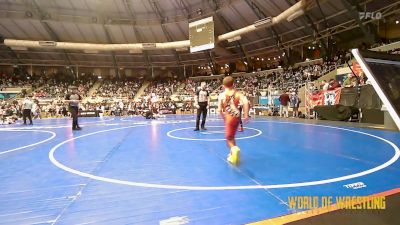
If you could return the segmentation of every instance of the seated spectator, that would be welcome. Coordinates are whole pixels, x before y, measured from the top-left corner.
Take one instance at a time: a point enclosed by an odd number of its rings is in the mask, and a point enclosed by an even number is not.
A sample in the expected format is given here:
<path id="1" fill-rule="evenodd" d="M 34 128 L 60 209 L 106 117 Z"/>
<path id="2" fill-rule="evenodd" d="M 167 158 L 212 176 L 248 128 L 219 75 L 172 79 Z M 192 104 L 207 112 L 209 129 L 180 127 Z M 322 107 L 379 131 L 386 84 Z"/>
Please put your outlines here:
<path id="1" fill-rule="evenodd" d="M 353 75 L 355 74 L 349 73 L 347 76 L 346 80 L 343 82 L 343 86 L 346 87 L 353 87 L 357 85 L 357 78 Z"/>

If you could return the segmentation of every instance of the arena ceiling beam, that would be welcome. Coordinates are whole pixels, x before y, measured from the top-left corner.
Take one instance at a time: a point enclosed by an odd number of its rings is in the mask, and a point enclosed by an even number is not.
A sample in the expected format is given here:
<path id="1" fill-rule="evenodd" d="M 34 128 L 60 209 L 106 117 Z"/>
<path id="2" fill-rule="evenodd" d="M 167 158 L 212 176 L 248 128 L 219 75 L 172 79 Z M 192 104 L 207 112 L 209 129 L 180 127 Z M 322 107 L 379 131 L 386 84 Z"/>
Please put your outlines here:
<path id="1" fill-rule="evenodd" d="M 321 38 L 326 38 L 332 35 L 341 33 L 351 29 L 357 28 L 358 24 L 353 20 L 352 20 L 336 25 L 324 30 L 320 29 Z M 395 3 L 381 7 L 374 12 L 381 12 L 384 18 L 388 16 L 399 12 L 398 8 L 400 4 L 400 2 L 393 2 Z M 265 54 L 269 52 L 273 52 L 274 45 L 266 46 L 259 49 L 255 49 L 247 51 L 249 56 L 253 56 L 257 54 Z M 300 38 L 290 39 L 283 44 L 291 46 L 297 46 L 309 43 L 302 40 L 309 38 L 313 38 L 308 35 Z M 337 17 L 347 12 L 347 9 L 345 9 L 326 17 L 327 20 L 332 18 Z M 282 36 L 289 35 L 293 32 L 297 32 L 301 29 L 305 29 L 305 25 L 286 32 L 279 34 Z M 200 64 L 205 62 L 187 60 L 184 61 L 185 65 L 202 65 Z M 320 19 L 322 20 L 316 21 L 316 25 L 324 22 L 324 19 Z M 373 21 L 369 20 L 367 21 L 363 21 L 364 24 L 370 23 Z M 53 52 L 57 54 L 61 54 L 54 50 L 48 52 Z M 82 56 L 87 56 L 88 54 L 81 52 Z M 368 1 L 361 3 L 366 4 L 372 1 L 368 0 Z M 72 54 L 80 54 L 77 52 L 69 52 Z M 249 42 L 243 45 L 248 45 L 253 42 Z M 268 37 L 264 39 L 271 39 L 271 37 Z M 226 48 L 235 48 L 233 46 Z M 12 65 L 12 63 L 8 63 L 7 65 Z M 34 55 L 38 52 L 33 52 Z M 217 56 L 217 61 L 220 57 Z M 254 42 L 258 42 L 260 40 L 254 41 Z M 323 27 L 322 25 L 318 27 Z M 10 62 L 9 60 L 6 61 Z"/>
<path id="2" fill-rule="evenodd" d="M 190 10 L 186 4 L 183 0 L 174 0 L 177 4 L 182 12 L 186 15 L 187 20 L 190 20 L 192 17 L 190 11 Z"/>
<path id="3" fill-rule="evenodd" d="M 134 25 L 138 27 L 145 27 L 157 25 L 161 25 L 159 19 L 139 18 L 129 18 L 122 16 L 119 14 L 109 14 L 105 15 L 100 13 L 96 13 L 92 11 L 83 10 L 75 11 L 77 10 L 55 9 L 57 8 L 46 9 L 46 17 L 43 18 L 33 12 L 36 10 L 29 7 L 25 10 L 8 9 L 11 7 L 0 9 L 0 16 L 4 18 L 20 19 L 43 20 L 47 22 L 64 22 L 88 24 L 94 24 L 101 25 L 105 21 L 112 25 Z M 165 25 L 170 25 L 178 23 L 186 23 L 188 18 L 193 19 L 200 18 L 204 16 L 213 16 L 215 12 L 209 8 L 203 8 L 204 13 L 200 16 L 195 12 L 190 11 L 183 0 L 176 0 L 183 3 L 178 4 L 186 12 L 184 16 L 178 15 L 175 17 L 169 17 L 169 21 L 164 21 Z M 223 10 L 229 8 L 233 4 L 242 0 L 230 0 L 222 4 L 219 10 Z M 27 13 L 31 13 L 31 16 L 27 16 Z M 14 1 L 10 1 L 9 6 Z"/>
<path id="4" fill-rule="evenodd" d="M 113 65 L 115 73 L 116 76 L 120 78 L 120 75 L 118 63 L 114 52 L 110 52 L 110 54 L 112 57 L 113 61 Z M 108 43 L 112 44 L 113 42 L 109 33 L 109 32 L 104 24 L 103 23 L 102 27 L 105 33 Z"/>
<path id="5" fill-rule="evenodd" d="M 173 40 L 172 36 L 165 26 L 164 22 L 167 20 L 160 8 L 160 7 L 156 1 L 152 0 L 148 0 L 153 10 L 157 15 L 159 18 L 161 22 L 161 27 L 164 34 L 164 35 L 168 41 L 169 42 L 173 42 Z M 179 65 L 183 64 L 181 62 L 181 58 L 179 54 L 176 50 L 172 50 L 175 56 L 177 64 Z"/>
<path id="6" fill-rule="evenodd" d="M 363 33 L 370 44 L 376 43 L 377 40 L 378 42 L 378 37 L 376 31 L 372 30 L 369 30 L 362 22 L 359 15 L 359 12 L 363 12 L 364 11 L 356 1 L 352 0 L 341 0 L 341 2 L 345 5 L 348 10 L 348 11 L 353 18 L 357 23 Z"/>
<path id="7" fill-rule="evenodd" d="M 325 14 L 323 10 L 322 9 L 320 2 L 320 0 L 316 0 L 317 5 L 323 19 L 323 23 L 325 26 L 325 28 L 328 28 L 329 26 L 326 15 Z M 368 2 L 366 1 L 363 3 L 365 4 Z"/>
<path id="8" fill-rule="evenodd" d="M 217 1 L 215 0 L 208 0 L 209 5 L 214 9 L 216 13 L 215 14 L 217 18 L 222 24 L 226 31 L 230 32 L 235 30 L 219 11 L 220 7 Z M 235 46 L 236 47 L 237 51 L 243 62 L 249 63 L 250 61 L 248 57 L 247 56 L 246 52 L 241 43 L 239 40 L 235 40 L 237 41 L 233 41 L 233 43 Z"/>
<path id="9" fill-rule="evenodd" d="M 144 43 L 112 44 L 99 44 L 80 42 L 62 42 L 48 43 L 48 45 L 39 41 L 24 40 L 6 39 L 4 44 L 11 46 L 16 46 L 32 48 L 36 48 L 51 47 L 57 49 L 79 50 L 102 51 L 112 51 L 127 50 L 131 51 L 161 49 L 174 49 L 187 47 L 191 44 L 189 40 L 171 42 L 155 43 Z M 301 14 L 304 10 L 308 10 L 314 7 L 311 0 L 302 0 L 275 17 L 269 19 L 263 18 L 266 21 L 257 21 L 252 24 L 231 32 L 220 34 L 217 38 L 217 42 L 225 41 L 243 35 L 247 34 L 266 27 L 270 27 L 299 14 Z M 134 13 L 130 12 L 132 16 Z"/>
<path id="10" fill-rule="evenodd" d="M 317 25 L 315 26 L 319 26 L 322 22 L 323 24 L 326 18 L 326 20 L 332 19 L 336 17 L 338 17 L 348 12 L 348 9 L 344 9 L 340 11 L 329 16 L 324 19 L 320 19 L 320 20 L 313 22 Z M 303 25 L 291 30 L 284 32 L 280 34 L 281 36 L 282 37 L 291 35 L 293 33 L 299 32 L 307 27 Z M 260 42 L 263 42 L 269 40 L 273 38 L 274 37 L 270 36 L 268 37 L 262 38 L 258 40 L 250 42 L 244 43 L 243 45 L 245 46 L 253 44 Z M 362 3 L 364 5 L 374 0 L 368 0 Z M 329 25 L 328 27 L 325 27 L 325 29 L 329 29 Z M 306 35 L 303 37 L 307 37 L 310 35 Z M 229 49 L 234 47 L 227 47 Z"/>
<path id="11" fill-rule="evenodd" d="M 327 38 L 334 35 L 354 29 L 358 27 L 358 24 L 354 19 L 328 28 L 320 31 L 321 36 L 316 39 Z M 381 12 L 383 18 L 400 13 L 400 2 L 395 2 L 391 4 L 378 9 L 374 12 Z M 55 63 L 56 61 L 52 60 L 24 59 L 22 58 L 20 59 L 25 65 L 29 65 L 52 66 L 47 63 Z M 276 47 L 275 45 L 270 45 L 262 48 L 248 51 L 249 56 L 260 54 L 264 54 L 273 52 Z M 310 43 L 302 41 L 306 38 L 311 38 L 309 34 L 308 36 L 291 39 L 283 44 L 288 45 L 295 47 Z M 182 62 L 186 65 L 201 65 L 202 60 L 186 60 Z M 155 67 L 175 67 L 169 63 L 171 62 L 163 62 L 155 65 Z M 14 65 L 12 59 L 3 59 L 1 65 Z M 83 63 L 75 66 L 84 67 L 88 67 L 88 63 L 92 63 L 89 61 L 79 62 L 74 63 Z M 339 12 L 332 15 L 326 18 L 338 16 L 342 14 L 348 10 L 343 10 Z M 300 29 L 304 29 L 304 25 L 286 33 L 296 32 Z M 100 62 L 96 61 L 96 63 L 91 67 L 95 67 L 97 65 L 101 67 L 111 67 L 107 66 L 99 65 Z M 141 65 L 133 64 L 132 62 L 126 67 L 137 67 Z M 373 23 L 373 20 L 370 19 L 363 22 L 363 24 Z M 42 52 L 34 52 L 40 54 L 48 54 L 47 50 Z M 61 67 L 66 65 L 61 62 L 63 61 L 58 61 Z M 88 54 L 82 53 L 70 53 L 73 54 Z M 205 53 L 195 53 L 198 54 L 207 54 Z M 321 20 L 317 22 L 324 22 Z M 60 54 L 62 53 L 52 52 L 55 53 Z"/>
<path id="12" fill-rule="evenodd" d="M 304 18 L 299 19 L 304 26 L 307 31 L 312 34 L 315 41 L 318 41 L 316 38 L 317 37 L 321 36 L 320 35 L 319 31 L 315 25 L 311 16 L 308 12 L 304 12 Z M 319 39 L 319 42 L 321 45 L 324 51 L 329 54 L 327 46 L 323 39 Z M 291 1 L 290 0 L 286 0 L 289 6 L 293 5 Z M 326 23 L 325 17 L 324 20 Z"/>
<path id="13" fill-rule="evenodd" d="M 320 37 L 317 37 L 317 40 L 324 38 L 327 38 L 337 34 L 345 32 L 352 29 L 359 28 L 358 22 L 354 19 L 353 20 L 347 21 L 328 28 L 320 31 L 321 35 Z M 400 6 L 400 0 L 389 5 L 376 10 L 373 12 L 381 12 L 382 14 L 382 18 L 385 18 L 392 15 L 400 13 L 400 9 L 397 7 Z M 285 43 L 287 45 L 294 46 L 298 46 L 307 43 L 302 41 L 303 37 L 302 37 L 290 40 Z M 374 22 L 373 18 L 367 20 L 362 22 L 364 26 L 365 25 Z M 264 48 L 263 49 L 273 48 L 275 46 L 268 46 Z M 310 37 L 310 35 L 309 35 L 304 38 Z"/>
<path id="14" fill-rule="evenodd" d="M 214 57 L 213 59 L 212 52 L 209 50 L 205 51 L 203 51 L 206 57 L 208 64 L 209 65 L 212 72 L 212 74 L 218 74 L 218 70 L 217 66 L 218 66 L 215 62 Z"/>
<path id="15" fill-rule="evenodd" d="M 11 48 L 10 47 L 3 44 L 4 38 L 1 34 L 0 37 L 1 48 L 3 48 L 6 50 L 1 52 L 3 52 L 9 55 L 11 59 L 12 60 L 14 61 L 14 65 L 16 65 L 20 63 L 21 63 L 19 59 L 19 57 L 17 53 Z"/>
<path id="16" fill-rule="evenodd" d="M 53 40 L 54 41 L 60 41 L 59 37 L 58 36 L 47 23 L 46 21 L 42 20 L 40 20 L 40 23 L 49 35 Z M 32 10 L 34 15 L 40 18 L 45 18 L 47 17 L 44 11 L 42 11 L 42 10 L 37 3 L 36 0 L 32 0 L 31 2 L 33 7 L 36 9 L 34 10 Z M 70 58 L 66 51 L 67 50 L 63 50 L 64 56 L 66 63 L 68 66 L 72 65 L 71 59 Z M 73 70 L 71 67 L 71 70 L 67 70 L 71 73 L 71 75 L 75 76 L 74 72 L 73 74 Z M 25 1 L 25 5 L 27 6 L 30 4 L 26 2 Z"/>
<path id="17" fill-rule="evenodd" d="M 132 9 L 132 7 L 129 1 L 127 0 L 123 0 L 125 9 L 129 14 L 132 20 L 135 20 L 136 19 Z M 147 52 L 145 51 L 143 51 L 144 58 L 147 70 L 147 72 L 150 72 L 152 64 L 149 56 Z M 136 23 L 134 23 L 131 25 L 134 32 L 136 38 L 139 42 L 143 42 L 143 38 L 139 32 L 136 27 Z"/>
<path id="18" fill-rule="evenodd" d="M 287 50 L 286 50 L 284 45 L 283 45 L 281 37 L 279 36 L 277 32 L 274 28 L 273 26 L 269 26 L 271 33 L 272 31 L 272 36 L 274 39 L 276 43 L 276 46 L 279 52 L 280 51 L 282 50 L 285 53 L 284 56 L 289 63 L 289 56 Z M 268 17 L 260 8 L 254 1 L 249 0 L 245 0 L 246 4 L 250 7 L 252 11 L 260 20 L 264 18 L 268 18 Z M 267 31 L 268 33 L 268 28 L 265 28 Z"/>
<path id="19" fill-rule="evenodd" d="M 40 59 L 24 58 L 20 58 L 20 63 L 17 65 L 22 65 L 45 66 L 49 67 L 54 66 L 61 66 L 65 67 L 65 60 L 49 59 Z M 97 67 L 95 66 L 102 67 L 113 68 L 112 62 L 108 61 L 93 61 L 89 60 L 85 61 L 79 60 L 75 60 L 72 66 L 83 67 Z M 119 62 L 120 65 L 124 67 L 124 69 L 135 68 L 148 68 L 143 63 L 139 62 Z M 160 62 L 155 62 L 152 68 L 165 68 L 163 67 L 175 68 L 176 64 L 170 62 L 166 62 L 158 61 Z M 1 59 L 0 65 L 11 66 L 15 65 L 15 60 L 11 58 L 12 59 Z M 186 66 L 199 66 L 199 60 L 186 60 L 184 62 Z M 205 60 L 200 60 L 201 64 L 205 64 L 208 62 Z M 202 53 L 207 55 L 207 52 Z"/>

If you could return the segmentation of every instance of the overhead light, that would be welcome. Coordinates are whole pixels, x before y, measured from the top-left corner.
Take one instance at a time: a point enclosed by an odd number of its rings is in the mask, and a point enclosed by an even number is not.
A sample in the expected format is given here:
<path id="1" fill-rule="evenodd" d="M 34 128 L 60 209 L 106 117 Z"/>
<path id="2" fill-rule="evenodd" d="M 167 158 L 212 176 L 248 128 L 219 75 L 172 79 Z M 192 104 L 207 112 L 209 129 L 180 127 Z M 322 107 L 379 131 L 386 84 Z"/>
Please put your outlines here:
<path id="1" fill-rule="evenodd" d="M 229 41 L 227 42 L 232 42 L 241 40 L 241 36 L 236 36 L 227 40 Z"/>
<path id="2" fill-rule="evenodd" d="M 400 23 L 400 21 L 398 20 L 396 20 L 395 23 L 398 24 Z"/>
<path id="3" fill-rule="evenodd" d="M 311 46 L 309 46 L 308 49 L 311 49 Z"/>
<path id="4" fill-rule="evenodd" d="M 17 51 L 26 51 L 29 49 L 27 47 L 19 46 L 10 46 L 11 49 Z"/>
<path id="5" fill-rule="evenodd" d="M 272 23 L 272 19 L 271 17 L 267 17 L 267 18 L 262 19 L 255 22 L 254 25 L 256 28 L 263 26 L 265 26 L 271 23 Z"/>
<path id="6" fill-rule="evenodd" d="M 156 44 L 154 43 L 142 43 L 143 50 L 144 49 L 155 49 L 156 48 Z"/>
<path id="7" fill-rule="evenodd" d="M 39 41 L 39 45 L 41 46 L 48 47 L 53 47 L 57 45 L 57 42 L 51 41 Z"/>
<path id="8" fill-rule="evenodd" d="M 99 53 L 99 51 L 97 50 L 84 50 L 84 53 L 95 54 Z"/>
<path id="9" fill-rule="evenodd" d="M 31 11 L 26 11 L 25 14 L 25 16 L 31 18 L 33 15 Z"/>
<path id="10" fill-rule="evenodd" d="M 98 76 L 98 79 L 102 79 L 102 76 Z"/>
<path id="11" fill-rule="evenodd" d="M 270 58 L 267 59 L 270 60 Z"/>
<path id="12" fill-rule="evenodd" d="M 256 60 L 258 61 L 259 59 L 257 56 Z"/>
<path id="13" fill-rule="evenodd" d="M 187 47 L 183 47 L 181 48 L 177 48 L 176 51 L 181 52 L 187 51 L 189 49 Z"/>
<path id="14" fill-rule="evenodd" d="M 221 67 L 221 70 L 225 68 L 223 67 Z"/>
<path id="15" fill-rule="evenodd" d="M 264 58 L 260 59 L 263 61 L 264 61 Z"/>
<path id="16" fill-rule="evenodd" d="M 133 49 L 129 50 L 130 55 L 131 54 L 135 54 L 142 53 L 142 50 L 140 49 Z"/>
<path id="17" fill-rule="evenodd" d="M 299 10 L 291 14 L 287 19 L 288 22 L 290 22 L 299 17 L 303 15 L 304 14 L 304 10 L 302 9 Z"/>
<path id="18" fill-rule="evenodd" d="M 246 65 L 249 63 L 245 62 L 243 63 Z"/>
<path id="19" fill-rule="evenodd" d="M 121 67 L 120 70 L 123 70 L 125 68 Z"/>

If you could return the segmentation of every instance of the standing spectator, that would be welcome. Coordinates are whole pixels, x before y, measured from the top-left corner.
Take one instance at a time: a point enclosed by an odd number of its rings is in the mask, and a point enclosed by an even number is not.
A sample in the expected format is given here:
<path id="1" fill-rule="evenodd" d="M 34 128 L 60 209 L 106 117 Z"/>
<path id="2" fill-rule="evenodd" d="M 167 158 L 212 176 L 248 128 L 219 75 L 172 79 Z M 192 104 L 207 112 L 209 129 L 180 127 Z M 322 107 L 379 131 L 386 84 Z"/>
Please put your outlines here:
<path id="1" fill-rule="evenodd" d="M 81 129 L 78 124 L 78 119 L 79 101 L 83 99 L 82 98 L 78 93 L 78 91 L 76 87 L 71 87 L 72 93 L 67 95 L 65 99 L 69 101 L 69 106 L 72 118 L 72 129 L 75 130 L 81 130 Z"/>
<path id="2" fill-rule="evenodd" d="M 329 87 L 329 83 L 325 80 L 323 80 L 322 83 L 322 89 L 323 91 L 327 91 Z"/>
<path id="3" fill-rule="evenodd" d="M 334 90 L 339 87 L 340 87 L 340 83 L 336 80 L 332 79 L 329 81 L 329 84 L 328 91 Z"/>
<path id="4" fill-rule="evenodd" d="M 288 118 L 288 109 L 290 101 L 290 98 L 288 94 L 288 91 L 285 91 L 284 93 L 280 95 L 279 99 L 280 103 L 280 117 L 286 116 L 284 117 Z"/>
<path id="5" fill-rule="evenodd" d="M 299 105 L 301 101 L 297 93 L 295 92 L 293 92 L 290 99 L 290 102 L 293 109 L 293 118 L 298 117 L 298 111 Z"/>
<path id="6" fill-rule="evenodd" d="M 22 124 L 26 125 L 26 120 L 27 116 L 30 122 L 29 126 L 30 125 L 33 125 L 32 120 L 31 112 L 33 104 L 33 102 L 28 98 L 30 97 L 26 97 L 22 104 L 23 112 L 23 119 L 24 123 Z"/>
<path id="7" fill-rule="evenodd" d="M 346 79 L 343 83 L 343 86 L 346 87 L 353 87 L 357 85 L 357 78 L 351 73 L 349 73 Z"/>

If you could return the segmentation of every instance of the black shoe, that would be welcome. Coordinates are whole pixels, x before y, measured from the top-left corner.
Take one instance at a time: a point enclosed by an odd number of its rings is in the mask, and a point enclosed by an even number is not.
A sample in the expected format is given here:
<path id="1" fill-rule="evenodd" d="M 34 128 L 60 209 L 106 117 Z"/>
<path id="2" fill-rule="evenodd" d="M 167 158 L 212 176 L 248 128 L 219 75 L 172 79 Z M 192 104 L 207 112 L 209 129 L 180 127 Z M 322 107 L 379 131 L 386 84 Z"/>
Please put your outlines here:
<path id="1" fill-rule="evenodd" d="M 194 131 L 199 131 L 199 128 L 195 128 L 197 129 L 194 129 Z"/>
<path id="2" fill-rule="evenodd" d="M 208 130 L 204 127 L 200 128 L 203 130 Z"/>

